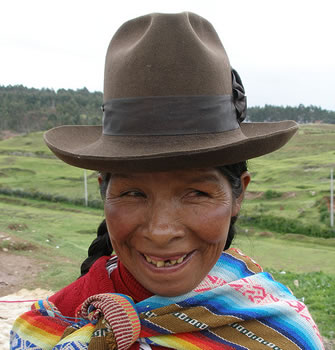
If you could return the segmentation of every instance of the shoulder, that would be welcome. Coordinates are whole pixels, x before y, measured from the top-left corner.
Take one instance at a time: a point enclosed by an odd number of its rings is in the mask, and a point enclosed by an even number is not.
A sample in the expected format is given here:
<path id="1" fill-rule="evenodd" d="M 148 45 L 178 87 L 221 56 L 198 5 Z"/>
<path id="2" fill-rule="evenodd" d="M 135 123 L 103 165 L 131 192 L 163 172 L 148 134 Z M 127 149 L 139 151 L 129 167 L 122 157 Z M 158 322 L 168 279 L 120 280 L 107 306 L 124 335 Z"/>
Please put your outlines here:
<path id="1" fill-rule="evenodd" d="M 103 256 L 94 263 L 87 274 L 81 277 L 52 296 L 49 299 L 60 311 L 63 315 L 70 316 L 74 316 L 76 308 L 90 296 L 101 293 L 111 292 L 115 291 L 114 285 L 109 276 L 106 266 L 111 257 L 109 256 Z"/>
<path id="2" fill-rule="evenodd" d="M 239 249 L 235 248 L 229 248 L 229 249 L 223 252 L 220 259 L 225 260 L 231 260 L 234 264 L 237 270 L 238 268 L 243 270 L 243 267 L 248 270 L 252 273 L 256 273 L 263 272 L 263 270 L 261 266 L 252 258 L 242 253 Z"/>

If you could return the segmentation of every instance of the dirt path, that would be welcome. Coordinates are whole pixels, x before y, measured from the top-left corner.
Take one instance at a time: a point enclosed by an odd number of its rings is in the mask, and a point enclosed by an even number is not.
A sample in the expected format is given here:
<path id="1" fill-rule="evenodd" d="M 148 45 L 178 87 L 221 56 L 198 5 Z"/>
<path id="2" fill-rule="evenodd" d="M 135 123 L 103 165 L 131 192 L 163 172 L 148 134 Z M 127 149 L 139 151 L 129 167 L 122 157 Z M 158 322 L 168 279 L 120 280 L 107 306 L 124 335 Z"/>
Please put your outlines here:
<path id="1" fill-rule="evenodd" d="M 32 302 L 24 302 L 8 303 L 8 301 L 16 301 L 33 300 L 45 298 L 53 293 L 53 292 L 37 288 L 38 289 L 30 290 L 25 289 L 26 285 L 33 286 L 33 280 L 41 269 L 41 268 L 34 259 L 25 256 L 21 256 L 8 252 L 0 251 L 0 327 L 0 350 L 9 350 L 9 334 L 13 323 L 18 316 L 24 312 L 30 309 Z"/>
<path id="2" fill-rule="evenodd" d="M 14 254 L 8 252 L 0 251 L 0 297 L 17 291 L 23 288 L 27 288 L 27 285 L 33 286 L 33 280 L 41 270 L 41 268 L 34 259 L 25 256 L 21 256 Z"/>

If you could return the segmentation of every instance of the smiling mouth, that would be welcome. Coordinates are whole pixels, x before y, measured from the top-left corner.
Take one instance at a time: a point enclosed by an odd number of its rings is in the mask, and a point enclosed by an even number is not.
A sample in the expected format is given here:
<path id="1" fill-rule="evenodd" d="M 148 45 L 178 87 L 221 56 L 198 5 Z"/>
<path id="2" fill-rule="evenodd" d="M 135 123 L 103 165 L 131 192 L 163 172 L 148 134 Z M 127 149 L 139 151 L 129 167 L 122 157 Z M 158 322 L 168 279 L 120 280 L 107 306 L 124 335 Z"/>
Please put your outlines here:
<path id="1" fill-rule="evenodd" d="M 143 254 L 143 255 L 147 262 L 155 266 L 156 267 L 161 268 L 174 266 L 182 263 L 189 254 L 186 254 L 182 256 L 177 259 L 155 260 L 151 257 L 145 254 Z"/>

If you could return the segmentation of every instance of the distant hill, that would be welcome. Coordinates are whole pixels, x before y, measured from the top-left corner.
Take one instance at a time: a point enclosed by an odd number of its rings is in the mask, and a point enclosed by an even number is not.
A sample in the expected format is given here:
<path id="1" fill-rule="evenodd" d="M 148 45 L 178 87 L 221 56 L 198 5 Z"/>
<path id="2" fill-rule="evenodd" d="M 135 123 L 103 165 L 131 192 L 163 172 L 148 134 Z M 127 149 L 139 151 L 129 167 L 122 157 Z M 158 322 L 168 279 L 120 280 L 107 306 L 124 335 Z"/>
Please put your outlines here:
<path id="1" fill-rule="evenodd" d="M 10 130 L 15 132 L 24 133 L 45 130 L 55 126 L 68 124 L 77 125 L 101 125 L 102 116 L 101 107 L 103 96 L 101 92 L 89 92 L 86 88 L 75 90 L 67 89 L 60 89 L 56 91 L 49 89 L 43 89 L 27 88 L 21 85 L 14 86 L 0 86 L 0 130 Z M 247 121 L 259 122 L 266 121 L 276 121 L 288 119 L 294 120 L 300 123 L 322 123 L 335 124 L 335 111 L 328 111 L 315 106 L 307 106 L 289 107 L 266 105 L 263 107 L 249 107 L 248 112 Z"/>
<path id="2" fill-rule="evenodd" d="M 294 120 L 299 123 L 305 124 L 306 123 L 316 123 L 335 124 L 335 111 L 326 110 L 316 106 L 305 106 L 301 104 L 297 107 L 285 106 L 287 107 L 279 106 L 266 105 L 263 107 L 254 107 L 248 108 L 248 113 L 247 120 L 254 122 L 274 121 L 287 120 Z"/>
<path id="3" fill-rule="evenodd" d="M 49 89 L 43 89 L 27 88 L 21 85 L 16 86 L 0 86 L 0 130 L 9 130 L 21 133 L 45 130 L 55 126 L 68 124 L 77 125 L 81 124 L 96 125 L 101 124 L 101 117 L 102 113 L 100 108 L 102 103 L 102 92 L 89 92 L 86 88 L 75 90 L 70 90 L 60 89 L 56 91 Z"/>

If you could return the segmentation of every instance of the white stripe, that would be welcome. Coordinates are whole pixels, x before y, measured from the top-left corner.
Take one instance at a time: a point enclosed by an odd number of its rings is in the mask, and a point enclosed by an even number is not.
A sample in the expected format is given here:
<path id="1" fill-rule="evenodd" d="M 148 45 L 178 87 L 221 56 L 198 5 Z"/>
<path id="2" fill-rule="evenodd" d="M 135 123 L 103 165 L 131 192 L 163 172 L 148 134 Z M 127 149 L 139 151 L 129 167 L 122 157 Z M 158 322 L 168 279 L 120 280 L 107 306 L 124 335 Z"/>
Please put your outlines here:
<path id="1" fill-rule="evenodd" d="M 140 350 L 150 350 L 152 349 L 150 345 L 145 342 L 145 339 L 141 338 L 139 339 L 138 340 L 138 341 L 140 345 Z"/>

